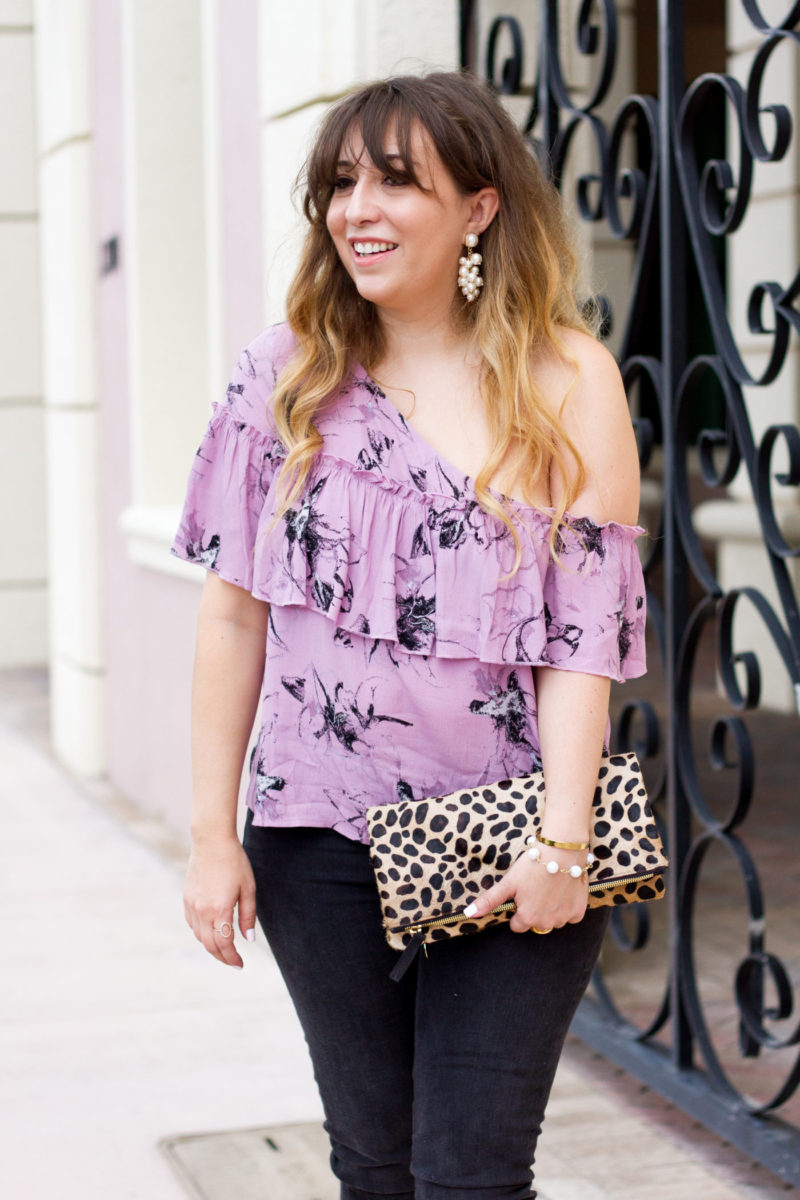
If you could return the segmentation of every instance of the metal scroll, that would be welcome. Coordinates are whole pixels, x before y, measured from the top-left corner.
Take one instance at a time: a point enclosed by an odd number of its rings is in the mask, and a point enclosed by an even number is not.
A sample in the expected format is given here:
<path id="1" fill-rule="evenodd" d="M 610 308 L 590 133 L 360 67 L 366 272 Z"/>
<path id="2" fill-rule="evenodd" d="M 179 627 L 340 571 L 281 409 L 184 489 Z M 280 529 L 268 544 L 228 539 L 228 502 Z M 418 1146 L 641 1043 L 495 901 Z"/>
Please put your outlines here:
<path id="1" fill-rule="evenodd" d="M 631 68 L 630 48 L 622 55 L 622 16 L 613 0 L 517 0 L 511 16 L 480 0 L 460 0 L 462 65 L 483 76 L 502 94 L 578 220 L 598 232 L 601 245 L 623 249 L 626 285 L 601 301 L 633 407 L 644 477 L 655 479 L 646 567 L 650 621 L 650 674 L 644 685 L 628 684 L 615 709 L 616 746 L 637 751 L 672 853 L 670 904 L 615 915 L 607 952 L 574 1026 L 582 1037 L 788 1180 L 800 1184 L 800 923 L 800 803 L 800 631 L 796 560 L 800 555 L 800 445 L 797 335 L 800 331 L 800 178 L 797 115 L 780 91 L 786 78 L 800 81 L 800 4 L 773 1 L 741 0 L 726 7 L 747 49 L 731 63 L 715 61 L 686 82 L 690 10 L 679 0 L 637 4 L 638 20 L 650 19 L 657 48 L 647 86 L 619 87 L 620 70 Z M 718 520 L 733 512 L 748 521 L 753 570 L 731 568 L 736 538 L 709 539 L 706 515 L 713 510 Z M 758 241 L 770 212 L 789 216 L 778 270 L 760 279 Z M 788 704 L 763 695 L 779 676 Z M 756 277 L 740 268 L 742 246 L 756 262 Z"/>

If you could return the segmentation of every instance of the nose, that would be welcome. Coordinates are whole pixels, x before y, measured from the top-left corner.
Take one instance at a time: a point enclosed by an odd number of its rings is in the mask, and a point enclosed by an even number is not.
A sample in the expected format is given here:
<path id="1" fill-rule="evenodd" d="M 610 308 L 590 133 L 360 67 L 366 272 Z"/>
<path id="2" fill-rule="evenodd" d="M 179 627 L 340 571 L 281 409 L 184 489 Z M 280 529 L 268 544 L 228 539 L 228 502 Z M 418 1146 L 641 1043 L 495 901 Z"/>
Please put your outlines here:
<path id="1" fill-rule="evenodd" d="M 346 219 L 352 224 L 356 225 L 376 220 L 380 214 L 375 199 L 374 189 L 371 179 L 362 174 L 357 180 L 349 194 L 346 211 Z"/>

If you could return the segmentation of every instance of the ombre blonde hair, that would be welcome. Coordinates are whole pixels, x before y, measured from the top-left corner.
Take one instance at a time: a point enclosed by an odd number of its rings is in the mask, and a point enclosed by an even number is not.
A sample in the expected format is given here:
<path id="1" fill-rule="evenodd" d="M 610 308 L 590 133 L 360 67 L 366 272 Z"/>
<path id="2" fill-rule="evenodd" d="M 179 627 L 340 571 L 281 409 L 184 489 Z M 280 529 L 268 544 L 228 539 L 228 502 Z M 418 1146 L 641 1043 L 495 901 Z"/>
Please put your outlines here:
<path id="1" fill-rule="evenodd" d="M 488 486 L 501 464 L 509 464 L 524 497 L 554 464 L 566 484 L 551 519 L 551 549 L 554 553 L 558 529 L 585 482 L 585 467 L 563 424 L 561 413 L 544 400 L 534 378 L 533 359 L 547 350 L 576 367 L 559 338 L 560 328 L 592 331 L 576 295 L 577 268 L 558 194 L 548 181 L 523 137 L 489 88 L 470 75 L 444 72 L 421 76 L 402 76 L 365 86 L 345 97 L 326 114 L 300 179 L 304 186 L 303 209 L 309 227 L 288 297 L 287 318 L 297 340 L 296 352 L 279 376 L 273 398 L 274 422 L 288 452 L 282 468 L 282 512 L 299 498 L 322 442 L 314 417 L 352 372 L 354 359 L 370 372 L 381 360 L 386 344 L 376 307 L 360 295 L 340 259 L 325 223 L 344 143 L 357 130 L 375 167 L 395 180 L 420 186 L 412 164 L 411 142 L 415 129 L 421 127 L 461 194 L 469 195 L 487 186 L 497 189 L 500 204 L 495 218 L 481 236 L 483 288 L 477 301 L 468 304 L 456 288 L 457 263 L 453 264 L 453 323 L 481 358 L 480 386 L 492 439 L 491 453 L 473 482 L 479 505 L 510 528 L 520 562 L 520 545 L 514 514 Z M 385 138 L 390 124 L 400 158 L 385 158 Z"/>

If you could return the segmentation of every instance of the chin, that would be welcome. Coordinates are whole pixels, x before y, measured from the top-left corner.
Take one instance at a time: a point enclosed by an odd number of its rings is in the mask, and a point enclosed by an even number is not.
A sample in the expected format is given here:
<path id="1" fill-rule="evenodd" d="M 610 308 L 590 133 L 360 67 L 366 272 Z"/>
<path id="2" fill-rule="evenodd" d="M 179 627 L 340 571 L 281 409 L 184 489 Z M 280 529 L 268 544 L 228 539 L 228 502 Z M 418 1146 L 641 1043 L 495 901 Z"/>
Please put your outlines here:
<path id="1" fill-rule="evenodd" d="M 372 281 L 364 281 L 360 287 L 357 283 L 356 288 L 363 299 L 379 307 L 394 308 L 403 305 L 403 296 L 395 289 L 381 286 Z"/>

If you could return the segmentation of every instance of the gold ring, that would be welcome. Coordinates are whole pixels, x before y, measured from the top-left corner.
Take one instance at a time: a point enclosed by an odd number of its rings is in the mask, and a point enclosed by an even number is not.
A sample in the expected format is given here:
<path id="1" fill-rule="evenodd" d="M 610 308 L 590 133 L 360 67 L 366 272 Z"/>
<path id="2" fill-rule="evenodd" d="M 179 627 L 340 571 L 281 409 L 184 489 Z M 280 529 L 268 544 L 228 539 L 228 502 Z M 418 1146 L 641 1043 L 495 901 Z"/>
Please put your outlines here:
<path id="1" fill-rule="evenodd" d="M 233 934 L 233 927 L 231 922 L 223 921 L 218 929 L 217 927 L 212 927 L 212 931 L 219 934 L 225 938 L 230 938 Z"/>
<path id="2" fill-rule="evenodd" d="M 531 931 L 539 935 L 543 935 L 548 934 L 552 931 L 553 927 L 545 929 L 540 929 L 536 927 L 531 927 Z"/>

